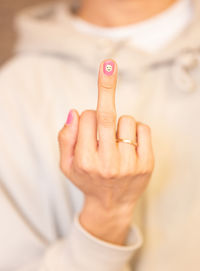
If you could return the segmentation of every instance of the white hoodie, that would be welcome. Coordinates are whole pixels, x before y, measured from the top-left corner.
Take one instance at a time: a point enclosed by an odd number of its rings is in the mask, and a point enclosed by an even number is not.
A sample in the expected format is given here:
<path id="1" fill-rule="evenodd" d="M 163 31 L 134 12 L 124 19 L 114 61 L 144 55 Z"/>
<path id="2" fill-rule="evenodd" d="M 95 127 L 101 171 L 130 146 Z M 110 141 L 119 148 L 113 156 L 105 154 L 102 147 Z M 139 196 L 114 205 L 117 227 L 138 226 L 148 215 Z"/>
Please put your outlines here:
<path id="1" fill-rule="evenodd" d="M 200 175 L 199 170 L 200 148 L 199 140 L 200 136 L 199 118 L 200 114 L 200 25 L 199 21 L 200 15 L 197 0 L 195 17 L 192 23 L 167 47 L 155 54 L 146 53 L 136 48 L 131 44 L 126 44 L 121 48 L 117 42 L 99 39 L 95 36 L 77 31 L 70 22 L 70 17 L 63 12 L 64 7 L 54 4 L 29 10 L 20 16 L 18 23 L 22 37 L 18 43 L 18 54 L 4 66 L 0 74 L 0 242 L 0 271 L 126 271 L 179 271 L 198 270 L 200 265 L 199 251 L 200 247 Z M 57 140 L 57 135 L 64 123 L 69 110 L 74 107 L 80 112 L 86 109 L 95 109 L 97 98 L 97 73 L 100 61 L 108 57 L 114 57 L 119 67 L 119 76 L 117 88 L 116 101 L 118 115 L 129 114 L 151 126 L 156 163 L 150 186 L 139 203 L 127 241 L 126 246 L 118 246 L 99 240 L 84 230 L 79 223 L 78 217 L 83 201 L 83 194 L 61 174 L 59 167 L 59 154 Z M 141 233 L 135 224 L 140 226 Z"/>

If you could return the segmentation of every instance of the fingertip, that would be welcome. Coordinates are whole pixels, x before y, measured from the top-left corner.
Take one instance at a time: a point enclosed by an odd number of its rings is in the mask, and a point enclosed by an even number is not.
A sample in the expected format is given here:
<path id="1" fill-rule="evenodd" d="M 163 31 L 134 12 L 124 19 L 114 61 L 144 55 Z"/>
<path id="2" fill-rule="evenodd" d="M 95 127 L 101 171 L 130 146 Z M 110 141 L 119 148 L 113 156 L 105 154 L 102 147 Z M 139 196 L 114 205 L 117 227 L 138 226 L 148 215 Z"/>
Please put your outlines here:
<path id="1" fill-rule="evenodd" d="M 101 74 L 104 75 L 109 76 L 116 75 L 117 71 L 117 63 L 114 59 L 108 58 L 110 59 L 106 59 L 101 62 L 99 72 L 100 70 L 100 76 Z"/>
<path id="2" fill-rule="evenodd" d="M 58 141 L 61 142 L 72 140 L 74 136 L 76 139 L 78 127 L 79 115 L 76 109 L 71 109 L 68 114 L 67 119 L 62 128 L 59 132 L 58 137 Z"/>
<path id="3" fill-rule="evenodd" d="M 151 130 L 150 126 L 149 126 L 146 124 L 139 122 L 138 121 L 137 125 L 139 132 L 149 136 L 150 133 L 151 135 Z"/>
<path id="4" fill-rule="evenodd" d="M 78 110 L 73 109 L 71 110 L 70 110 L 68 115 L 67 120 L 65 124 L 61 130 L 60 130 L 58 135 L 58 139 L 60 150 L 60 161 L 61 165 L 64 165 L 68 167 L 66 168 L 69 168 L 74 154 L 74 151 L 77 140 L 78 135 L 79 115 L 77 111 Z M 64 168 L 64 166 L 61 167 Z"/>
<path id="5" fill-rule="evenodd" d="M 104 66 L 102 65 L 106 62 L 113 62 L 117 67 L 117 62 L 112 58 L 108 58 L 103 60 L 102 60 L 100 64 L 100 66 Z"/>
<path id="6" fill-rule="evenodd" d="M 73 115 L 74 113 L 77 118 L 79 115 L 78 111 L 76 109 L 72 109 L 73 113 Z"/>
<path id="7" fill-rule="evenodd" d="M 72 109 L 71 109 L 68 114 L 67 119 L 65 123 L 65 126 L 70 126 L 78 121 L 79 115 L 77 111 L 78 110 Z"/>

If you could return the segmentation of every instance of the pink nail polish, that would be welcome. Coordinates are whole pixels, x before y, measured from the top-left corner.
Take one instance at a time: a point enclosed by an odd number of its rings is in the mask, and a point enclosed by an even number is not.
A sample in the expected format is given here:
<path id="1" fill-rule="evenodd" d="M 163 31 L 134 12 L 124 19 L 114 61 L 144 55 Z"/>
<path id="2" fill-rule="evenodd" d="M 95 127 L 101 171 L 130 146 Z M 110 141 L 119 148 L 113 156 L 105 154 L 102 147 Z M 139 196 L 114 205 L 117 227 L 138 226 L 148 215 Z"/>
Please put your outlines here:
<path id="1" fill-rule="evenodd" d="M 103 66 L 103 70 L 104 74 L 109 75 L 107 76 L 111 76 L 112 75 L 114 71 L 114 67 L 115 65 L 113 61 L 107 61 L 105 62 L 104 62 Z"/>
<path id="2" fill-rule="evenodd" d="M 67 125 L 71 124 L 71 123 L 73 119 L 73 110 L 70 110 L 69 114 L 68 115 L 66 123 Z"/>

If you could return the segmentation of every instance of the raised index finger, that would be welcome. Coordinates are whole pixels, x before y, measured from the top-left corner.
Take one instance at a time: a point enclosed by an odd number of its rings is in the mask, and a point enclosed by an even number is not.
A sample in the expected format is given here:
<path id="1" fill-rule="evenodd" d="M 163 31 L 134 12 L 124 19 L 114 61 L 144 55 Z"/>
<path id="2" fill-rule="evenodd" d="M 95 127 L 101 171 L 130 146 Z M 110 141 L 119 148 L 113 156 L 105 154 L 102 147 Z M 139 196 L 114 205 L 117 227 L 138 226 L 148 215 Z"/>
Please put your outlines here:
<path id="1" fill-rule="evenodd" d="M 99 74 L 98 81 L 98 92 L 97 115 L 97 126 L 99 138 L 99 149 L 105 151 L 113 147 L 116 147 L 116 118 L 115 97 L 115 93 L 117 78 L 117 65 L 115 61 L 111 59 L 107 59 L 100 64 Z"/>

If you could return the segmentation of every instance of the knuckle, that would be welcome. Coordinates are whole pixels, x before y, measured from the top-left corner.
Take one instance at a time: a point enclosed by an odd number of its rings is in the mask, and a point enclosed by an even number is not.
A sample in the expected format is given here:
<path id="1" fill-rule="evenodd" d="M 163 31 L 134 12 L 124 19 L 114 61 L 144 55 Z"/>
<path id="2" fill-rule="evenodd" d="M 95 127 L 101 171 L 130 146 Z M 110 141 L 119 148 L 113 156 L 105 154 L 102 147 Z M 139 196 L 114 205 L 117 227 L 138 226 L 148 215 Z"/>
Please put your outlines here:
<path id="1" fill-rule="evenodd" d="M 59 131 L 58 136 L 58 141 L 61 142 L 68 140 L 67 139 L 67 134 L 63 129 Z"/>
<path id="2" fill-rule="evenodd" d="M 129 178 L 131 178 L 131 179 L 136 177 L 140 175 L 140 174 L 139 170 L 135 167 L 132 168 L 128 171 L 126 176 Z"/>
<path id="3" fill-rule="evenodd" d="M 152 171 L 153 173 L 154 164 L 151 162 L 147 162 L 149 163 L 146 163 L 140 166 L 139 171 L 139 175 L 146 176 L 151 175 Z"/>
<path id="4" fill-rule="evenodd" d="M 125 170 L 121 172 L 121 176 L 124 178 L 130 178 L 135 176 L 136 175 L 136 171 L 135 168 L 128 168 L 125 172 Z"/>
<path id="5" fill-rule="evenodd" d="M 67 176 L 68 176 L 68 172 L 67 168 L 65 164 L 62 160 L 60 160 L 59 167 L 62 172 Z"/>
<path id="6" fill-rule="evenodd" d="M 153 169 L 151 164 L 149 164 L 148 166 L 147 164 L 145 171 L 147 175 L 150 175 L 152 173 L 152 169 Z"/>
<path id="7" fill-rule="evenodd" d="M 105 168 L 101 170 L 100 174 L 101 178 L 102 178 L 106 180 L 110 180 L 115 179 L 119 177 L 119 174 L 118 169 L 113 167 L 114 168 Z"/>
<path id="8" fill-rule="evenodd" d="M 149 174 L 148 173 L 146 168 L 142 168 L 142 166 L 139 170 L 137 175 L 141 177 L 145 177 Z"/>
<path id="9" fill-rule="evenodd" d="M 119 120 L 122 121 L 126 121 L 127 123 L 132 125 L 136 123 L 136 121 L 134 117 L 130 115 L 122 115 Z"/>
<path id="10" fill-rule="evenodd" d="M 97 120 L 99 124 L 105 127 L 113 127 L 114 124 L 115 126 L 116 120 L 116 113 L 114 112 L 105 112 L 101 111 L 97 113 Z"/>
<path id="11" fill-rule="evenodd" d="M 87 158 L 83 156 L 84 157 L 80 157 L 76 160 L 76 164 L 78 171 L 80 171 L 84 173 L 87 173 L 91 171 L 91 164 Z"/>
<path id="12" fill-rule="evenodd" d="M 113 83 L 111 82 L 102 82 L 100 86 L 101 90 L 107 92 L 113 90 Z"/>
<path id="13" fill-rule="evenodd" d="M 142 131 L 150 134 L 151 133 L 151 129 L 149 125 L 143 123 L 139 123 L 138 125 L 139 129 L 143 130 Z"/>
<path id="14" fill-rule="evenodd" d="M 95 112 L 95 110 L 88 110 L 90 109 L 83 111 L 80 116 L 81 119 L 94 114 Z"/>
<path id="15" fill-rule="evenodd" d="M 133 166 L 131 166 L 126 163 L 126 164 L 121 165 L 120 168 L 120 177 L 124 178 L 122 177 L 129 177 L 127 176 L 132 175 L 132 170 L 133 172 L 132 167 Z"/>

